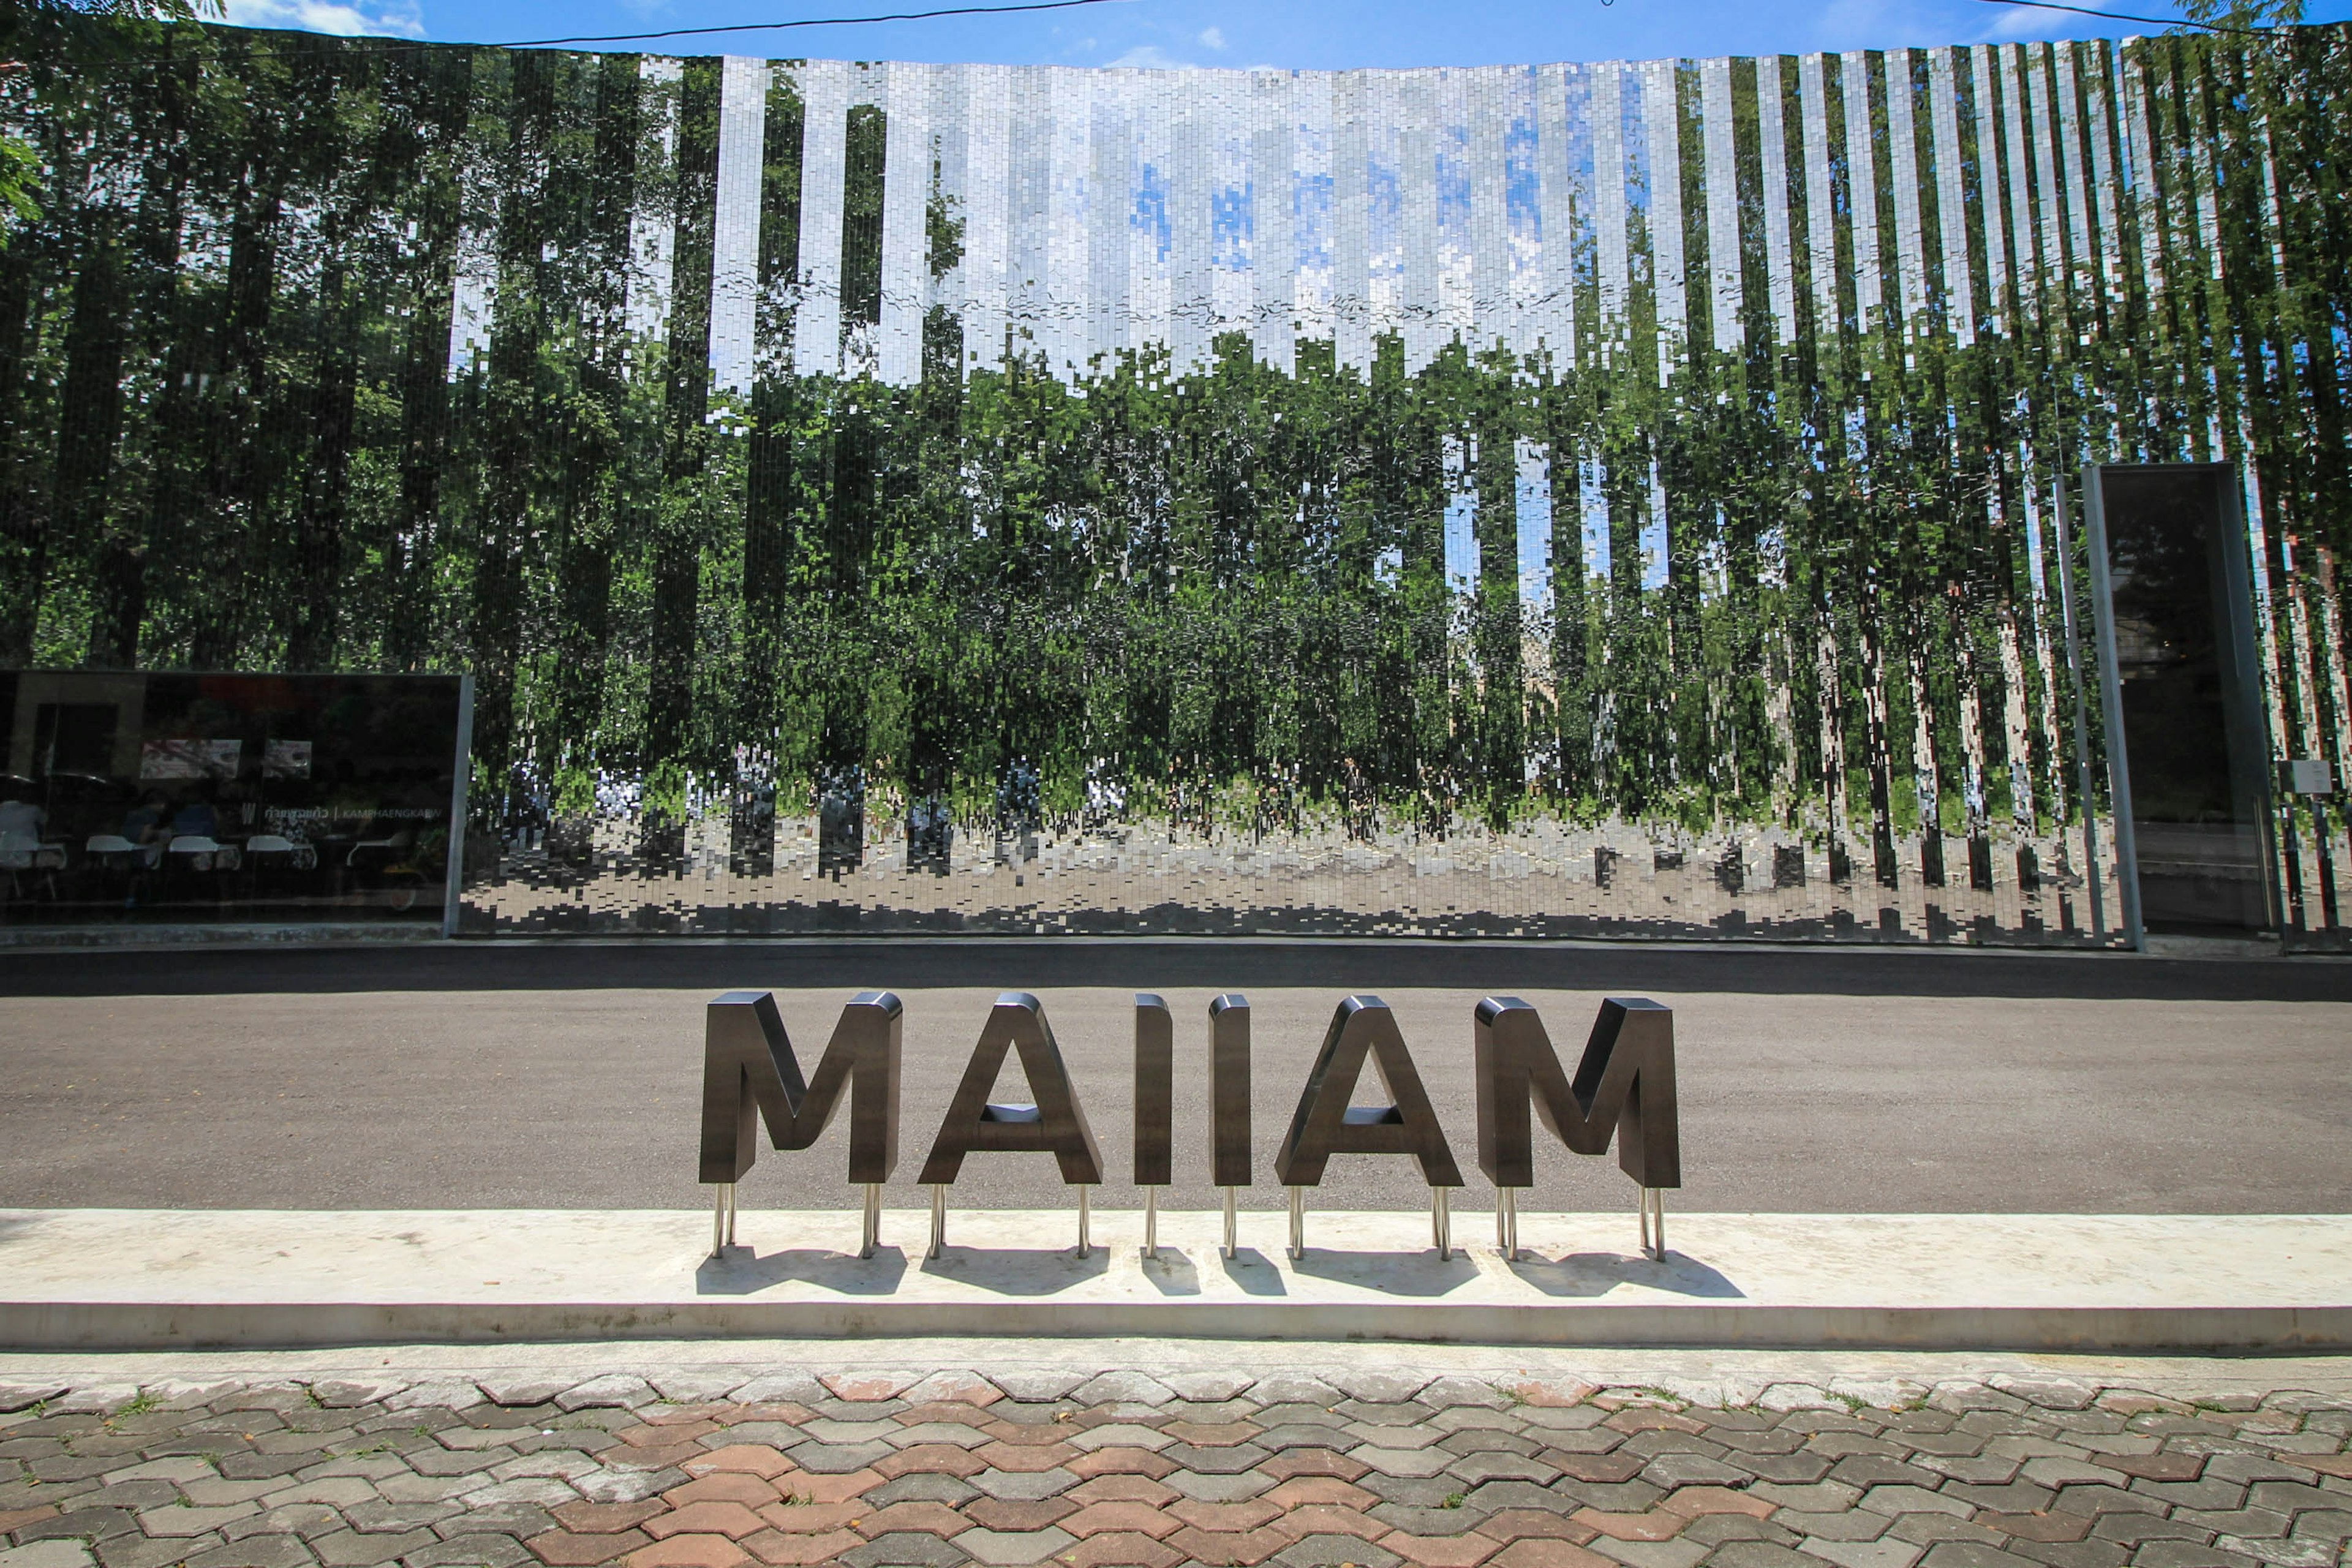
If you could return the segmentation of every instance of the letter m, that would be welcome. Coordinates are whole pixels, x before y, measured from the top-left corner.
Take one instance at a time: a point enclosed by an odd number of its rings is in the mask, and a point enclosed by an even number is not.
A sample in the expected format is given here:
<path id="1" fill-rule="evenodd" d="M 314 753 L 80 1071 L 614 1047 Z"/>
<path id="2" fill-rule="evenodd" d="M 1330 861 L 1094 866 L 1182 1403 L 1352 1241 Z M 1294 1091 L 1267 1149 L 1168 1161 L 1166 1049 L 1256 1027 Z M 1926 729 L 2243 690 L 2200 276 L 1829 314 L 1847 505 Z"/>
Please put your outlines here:
<path id="1" fill-rule="evenodd" d="M 1643 1188 L 1679 1188 L 1679 1152 L 1671 1009 L 1644 998 L 1605 998 L 1572 1081 L 1564 1072 L 1535 1007 L 1517 997 L 1489 997 L 1477 1004 L 1475 1025 L 1478 1154 L 1481 1170 L 1498 1187 L 1528 1187 L 1534 1184 L 1529 1114 L 1531 1101 L 1545 1126 L 1575 1153 L 1601 1155 L 1617 1134 L 1620 1167 Z"/>
<path id="2" fill-rule="evenodd" d="M 771 993 L 732 992 L 712 1000 L 707 1007 L 699 1181 L 706 1184 L 737 1183 L 756 1160 L 756 1117 L 765 1121 L 772 1143 L 778 1150 L 806 1150 L 821 1136 L 838 1108 L 845 1086 L 850 1089 L 851 1119 L 848 1180 L 853 1185 L 886 1182 L 895 1170 L 900 1083 L 902 1004 L 891 992 L 859 993 L 845 1007 L 812 1079 L 804 1079 Z"/>

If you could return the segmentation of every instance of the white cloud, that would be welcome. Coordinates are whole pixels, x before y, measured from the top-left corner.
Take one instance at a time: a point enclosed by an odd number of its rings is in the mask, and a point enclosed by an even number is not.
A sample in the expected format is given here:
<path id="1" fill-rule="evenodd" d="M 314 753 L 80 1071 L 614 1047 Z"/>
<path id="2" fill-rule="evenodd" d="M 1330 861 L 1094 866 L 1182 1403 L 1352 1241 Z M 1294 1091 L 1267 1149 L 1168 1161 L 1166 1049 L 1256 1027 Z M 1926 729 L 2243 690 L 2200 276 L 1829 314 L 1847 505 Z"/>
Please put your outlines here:
<path id="1" fill-rule="evenodd" d="M 232 25 L 253 27 L 289 28 L 349 37 L 373 36 L 425 37 L 425 29 L 414 5 L 382 8 L 371 14 L 358 5 L 329 0 L 226 0 L 226 19 Z"/>
<path id="2" fill-rule="evenodd" d="M 1202 30 L 1198 36 L 1198 41 L 1204 47 L 1214 51 L 1223 51 L 1227 47 L 1226 41 L 1219 26 L 1213 26 Z"/>
<path id="3" fill-rule="evenodd" d="M 1179 69 L 1191 68 L 1193 62 L 1172 57 L 1156 45 L 1145 45 L 1130 48 L 1118 58 L 1108 62 L 1108 66 L 1151 69 Z"/>

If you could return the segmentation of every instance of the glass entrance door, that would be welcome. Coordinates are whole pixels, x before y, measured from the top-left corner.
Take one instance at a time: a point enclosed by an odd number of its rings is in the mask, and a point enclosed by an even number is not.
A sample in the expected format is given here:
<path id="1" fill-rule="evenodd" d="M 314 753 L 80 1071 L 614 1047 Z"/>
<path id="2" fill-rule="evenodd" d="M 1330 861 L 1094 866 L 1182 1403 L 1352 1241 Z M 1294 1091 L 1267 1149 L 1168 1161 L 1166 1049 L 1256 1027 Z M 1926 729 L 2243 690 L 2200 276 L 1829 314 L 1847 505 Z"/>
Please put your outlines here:
<path id="1" fill-rule="evenodd" d="M 2147 931 L 2228 935 L 2275 930 L 2269 854 L 2268 748 L 2260 697 L 2247 548 L 2235 471 L 2224 464 L 2095 467 L 2084 475 L 2109 742 L 2114 758 L 2118 851 L 2137 871 L 2137 926 Z"/>

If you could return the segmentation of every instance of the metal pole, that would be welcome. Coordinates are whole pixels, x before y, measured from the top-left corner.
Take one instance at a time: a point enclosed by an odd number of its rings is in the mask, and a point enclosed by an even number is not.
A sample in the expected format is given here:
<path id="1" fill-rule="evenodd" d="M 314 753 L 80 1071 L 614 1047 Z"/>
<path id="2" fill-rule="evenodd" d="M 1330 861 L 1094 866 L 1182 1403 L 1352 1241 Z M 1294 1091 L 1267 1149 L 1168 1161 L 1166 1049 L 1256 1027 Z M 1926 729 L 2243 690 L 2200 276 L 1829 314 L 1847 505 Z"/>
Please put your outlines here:
<path id="1" fill-rule="evenodd" d="M 728 1201 L 732 1184 L 720 1184 L 714 1185 L 714 1224 L 711 1257 L 716 1259 L 723 1257 L 728 1238 Z"/>
<path id="2" fill-rule="evenodd" d="M 1664 1222 L 1664 1188 L 1639 1188 L 1639 1211 L 1642 1250 L 1653 1261 L 1664 1262 L 1666 1254 Z"/>
<path id="3" fill-rule="evenodd" d="M 2073 568 L 2074 557 L 2066 482 L 2063 472 L 2056 477 L 2054 496 L 2062 609 L 2068 666 L 2073 695 L 2076 788 L 2082 804 L 2087 883 L 2095 938 L 2105 936 L 2104 905 L 2099 867 L 2095 812 L 2088 750 L 2087 709 L 2084 693 L 2077 616 L 2074 601 Z"/>
<path id="4" fill-rule="evenodd" d="M 1440 1261 L 1449 1261 L 1451 1254 L 1450 1238 L 1450 1208 L 1448 1189 L 1433 1185 L 1431 1189 L 1433 1243 Z"/>
<path id="5" fill-rule="evenodd" d="M 1289 1238 L 1287 1256 L 1297 1261 L 1304 1257 L 1304 1187 L 1294 1185 L 1288 1188 L 1289 1199 Z"/>
<path id="6" fill-rule="evenodd" d="M 1237 1188 L 1229 1184 L 1223 1188 L 1223 1237 L 1222 1251 L 1224 1258 L 1231 1261 L 1237 1254 Z"/>
<path id="7" fill-rule="evenodd" d="M 1081 1184 L 1078 1187 L 1078 1216 L 1076 1257 L 1083 1260 L 1090 1256 L 1089 1224 L 1089 1201 L 1090 1186 Z"/>
<path id="8" fill-rule="evenodd" d="M 1496 1215 L 1497 1243 L 1507 1261 L 1517 1262 L 1520 1258 L 1517 1237 L 1517 1189 L 1506 1186 L 1498 1188 Z"/>
<path id="9" fill-rule="evenodd" d="M 933 1184 L 931 1191 L 931 1230 L 927 1258 L 937 1258 L 941 1256 L 944 1246 L 946 1217 L 945 1184 Z"/>
<path id="10" fill-rule="evenodd" d="M 869 1183 L 865 1185 L 863 1229 L 859 1255 L 860 1258 L 870 1258 L 878 1247 L 882 1184 Z"/>

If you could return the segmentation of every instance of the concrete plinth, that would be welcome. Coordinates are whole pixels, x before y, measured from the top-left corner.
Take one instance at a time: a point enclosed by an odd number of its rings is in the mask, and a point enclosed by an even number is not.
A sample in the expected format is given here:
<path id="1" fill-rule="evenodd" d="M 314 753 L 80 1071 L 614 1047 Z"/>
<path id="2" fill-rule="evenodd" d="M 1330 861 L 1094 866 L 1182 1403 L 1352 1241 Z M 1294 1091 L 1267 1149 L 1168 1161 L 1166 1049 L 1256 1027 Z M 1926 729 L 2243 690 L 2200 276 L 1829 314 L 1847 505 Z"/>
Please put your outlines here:
<path id="1" fill-rule="evenodd" d="M 1237 1258 L 1222 1258 L 1218 1215 L 1172 1211 L 1160 1216 L 1160 1258 L 1143 1260 L 1139 1214 L 1096 1214 L 1091 1256 L 1076 1257 L 1075 1209 L 951 1213 L 944 1255 L 926 1260 L 927 1212 L 888 1211 L 876 1257 L 857 1259 L 858 1216 L 841 1212 L 744 1212 L 734 1249 L 712 1259 L 710 1215 L 697 1212 L 470 1211 L 344 1212 L 0 1210 L 0 1346 L 30 1350 L 746 1336 L 1177 1336 L 1571 1345 L 2261 1352 L 2352 1350 L 2352 1216 L 1843 1215 L 1670 1215 L 1666 1262 L 1638 1255 L 1633 1215 L 1521 1215 L 1522 1260 L 1507 1262 L 1492 1245 L 1488 1214 L 1457 1214 L 1454 1257 L 1440 1261 L 1421 1213 L 1309 1213 L 1305 1258 L 1288 1259 L 1284 1215 L 1245 1215 Z"/>

